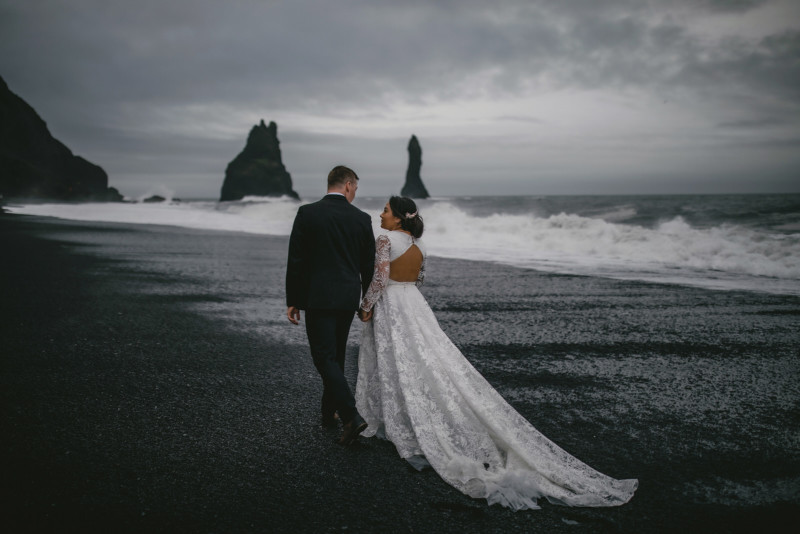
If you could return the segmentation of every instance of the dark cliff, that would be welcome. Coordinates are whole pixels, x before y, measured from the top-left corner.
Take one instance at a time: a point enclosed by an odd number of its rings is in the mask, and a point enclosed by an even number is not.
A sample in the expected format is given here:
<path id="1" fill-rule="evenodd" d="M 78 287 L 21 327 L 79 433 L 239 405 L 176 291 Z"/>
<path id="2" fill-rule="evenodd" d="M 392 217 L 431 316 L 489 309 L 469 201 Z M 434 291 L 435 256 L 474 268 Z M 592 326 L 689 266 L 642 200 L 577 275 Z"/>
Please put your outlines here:
<path id="1" fill-rule="evenodd" d="M 253 127 L 249 134 L 245 148 L 227 167 L 220 197 L 221 201 L 239 200 L 246 196 L 289 196 L 299 200 L 299 196 L 292 188 L 292 183 L 290 175 L 283 166 L 277 133 L 277 125 L 272 121 L 267 127 L 262 119 L 259 125 Z"/>
<path id="2" fill-rule="evenodd" d="M 108 187 L 108 176 L 102 168 L 72 153 L 70 149 L 51 135 L 46 124 L 32 107 L 10 90 L 4 80 L 0 77 L 0 194 L 6 197 L 33 198 L 64 200 L 118 201 L 123 199 L 116 189 Z"/>
<path id="3" fill-rule="evenodd" d="M 406 177 L 406 181 L 401 191 L 401 195 L 412 198 L 426 198 L 430 197 L 421 179 L 420 172 L 422 162 L 421 158 L 422 152 L 420 145 L 415 135 L 412 135 L 408 145 L 409 161 Z"/>

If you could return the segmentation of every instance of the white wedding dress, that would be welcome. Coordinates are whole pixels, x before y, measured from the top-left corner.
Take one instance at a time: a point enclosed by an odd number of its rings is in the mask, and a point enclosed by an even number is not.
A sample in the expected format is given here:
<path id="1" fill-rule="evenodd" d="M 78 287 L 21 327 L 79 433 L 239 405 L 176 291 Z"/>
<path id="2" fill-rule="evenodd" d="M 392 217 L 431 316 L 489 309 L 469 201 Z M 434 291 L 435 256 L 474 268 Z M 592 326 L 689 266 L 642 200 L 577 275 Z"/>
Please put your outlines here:
<path id="1" fill-rule="evenodd" d="M 441 329 L 431 309 L 418 289 L 424 278 L 425 246 L 404 232 L 392 231 L 377 238 L 375 276 L 363 302 L 365 309 L 374 308 L 373 319 L 364 325 L 359 355 L 356 400 L 357 409 L 369 426 L 362 435 L 389 439 L 396 447 L 400 455 L 417 468 L 429 465 L 447 482 L 467 495 L 518 510 L 539 508 L 536 500 L 543 497 L 554 503 L 572 506 L 615 506 L 628 502 L 638 485 L 637 479 L 617 480 L 600 473 L 564 451 L 544 436 L 509 405 L 467 360 Z M 389 264 L 408 250 L 414 244 L 422 253 L 423 261 L 417 282 L 395 282 L 389 278 Z"/>

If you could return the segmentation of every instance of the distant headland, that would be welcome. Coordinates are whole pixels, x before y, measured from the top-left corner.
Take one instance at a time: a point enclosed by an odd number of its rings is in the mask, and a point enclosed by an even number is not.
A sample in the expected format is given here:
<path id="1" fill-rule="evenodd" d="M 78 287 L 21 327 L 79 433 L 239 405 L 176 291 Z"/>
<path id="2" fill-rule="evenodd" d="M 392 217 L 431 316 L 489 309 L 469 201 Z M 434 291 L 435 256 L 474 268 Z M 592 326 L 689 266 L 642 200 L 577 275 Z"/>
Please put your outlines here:
<path id="1" fill-rule="evenodd" d="M 71 150 L 51 135 L 45 122 L 31 106 L 9 89 L 5 81 L 0 76 L 0 148 L 0 195 L 6 198 L 26 198 L 71 201 L 122 201 L 122 196 L 114 187 L 108 187 L 108 176 L 101 167 L 73 154 Z"/>

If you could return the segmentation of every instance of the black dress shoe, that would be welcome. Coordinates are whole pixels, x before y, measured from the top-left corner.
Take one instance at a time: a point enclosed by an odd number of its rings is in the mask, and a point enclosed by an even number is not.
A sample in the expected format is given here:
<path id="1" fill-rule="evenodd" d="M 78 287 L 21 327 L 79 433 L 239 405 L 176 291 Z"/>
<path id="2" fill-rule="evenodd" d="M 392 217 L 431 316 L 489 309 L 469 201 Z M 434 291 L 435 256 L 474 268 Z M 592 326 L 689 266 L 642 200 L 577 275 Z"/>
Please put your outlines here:
<path id="1" fill-rule="evenodd" d="M 321 419 L 321 425 L 326 428 L 338 428 L 339 423 L 340 419 L 337 413 L 333 413 L 332 415 L 323 415 Z"/>
<path id="2" fill-rule="evenodd" d="M 352 420 L 346 424 L 344 426 L 342 435 L 338 442 L 341 445 L 347 446 L 355 442 L 358 436 L 366 429 L 368 425 L 358 413 L 356 413 Z"/>

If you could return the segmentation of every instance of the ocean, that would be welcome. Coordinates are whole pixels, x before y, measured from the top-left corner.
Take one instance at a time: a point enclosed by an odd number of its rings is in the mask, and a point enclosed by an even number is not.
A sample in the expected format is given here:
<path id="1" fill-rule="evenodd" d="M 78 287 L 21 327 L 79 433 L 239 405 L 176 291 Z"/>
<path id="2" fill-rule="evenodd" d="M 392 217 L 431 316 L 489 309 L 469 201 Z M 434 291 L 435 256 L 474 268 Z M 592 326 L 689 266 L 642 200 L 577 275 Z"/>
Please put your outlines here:
<path id="1" fill-rule="evenodd" d="M 439 197 L 417 201 L 425 226 L 424 240 L 431 256 L 498 263 L 546 272 L 681 285 L 721 290 L 742 290 L 784 295 L 800 295 L 800 194 L 777 195 L 571 196 L 501 196 Z M 47 216 L 73 220 L 164 225 L 198 229 L 284 236 L 289 235 L 295 212 L 302 203 L 286 198 L 249 197 L 232 203 L 209 200 L 167 201 L 162 203 L 22 204 L 5 206 L 12 213 Z M 376 234 L 380 232 L 378 214 L 387 200 L 383 197 L 356 198 L 355 205 L 372 215 Z"/>

